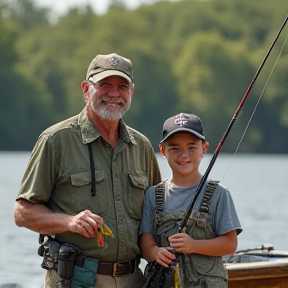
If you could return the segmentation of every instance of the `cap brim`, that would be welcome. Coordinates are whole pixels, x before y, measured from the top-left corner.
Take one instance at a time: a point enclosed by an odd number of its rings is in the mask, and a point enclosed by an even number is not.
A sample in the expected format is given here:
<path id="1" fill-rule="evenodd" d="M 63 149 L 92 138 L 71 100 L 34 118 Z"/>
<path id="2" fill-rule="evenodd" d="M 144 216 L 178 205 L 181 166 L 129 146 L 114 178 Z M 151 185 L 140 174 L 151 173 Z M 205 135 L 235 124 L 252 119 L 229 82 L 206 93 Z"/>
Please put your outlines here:
<path id="1" fill-rule="evenodd" d="M 200 139 L 202 140 L 206 140 L 206 138 L 202 135 L 193 130 L 185 128 L 180 128 L 176 129 L 166 135 L 160 142 L 160 144 L 164 142 L 167 138 L 174 134 L 178 132 L 188 132 L 194 135 Z"/>
<path id="2" fill-rule="evenodd" d="M 118 70 L 105 70 L 101 72 L 100 72 L 89 77 L 89 80 L 94 81 L 92 82 L 96 83 L 101 80 L 107 77 L 112 76 L 119 76 L 124 78 L 130 82 L 131 83 L 132 83 L 132 79 L 129 76 L 122 72 Z"/>

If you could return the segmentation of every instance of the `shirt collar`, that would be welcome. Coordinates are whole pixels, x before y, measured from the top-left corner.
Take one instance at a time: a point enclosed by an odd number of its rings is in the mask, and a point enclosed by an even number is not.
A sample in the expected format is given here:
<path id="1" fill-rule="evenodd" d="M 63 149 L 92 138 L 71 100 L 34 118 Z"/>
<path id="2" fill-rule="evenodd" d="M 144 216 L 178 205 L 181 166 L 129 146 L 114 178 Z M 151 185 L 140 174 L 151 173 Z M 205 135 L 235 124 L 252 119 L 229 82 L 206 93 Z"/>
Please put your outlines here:
<path id="1" fill-rule="evenodd" d="M 81 112 L 79 116 L 78 125 L 80 126 L 83 142 L 83 144 L 87 144 L 92 142 L 94 141 L 101 136 L 102 136 L 96 128 L 92 121 L 88 118 L 86 112 L 86 108 L 81 111 Z M 131 143 L 132 144 L 137 145 L 137 143 L 135 139 L 131 133 L 129 131 L 127 126 L 121 118 L 119 123 L 120 135 L 120 139 L 127 143 Z"/>

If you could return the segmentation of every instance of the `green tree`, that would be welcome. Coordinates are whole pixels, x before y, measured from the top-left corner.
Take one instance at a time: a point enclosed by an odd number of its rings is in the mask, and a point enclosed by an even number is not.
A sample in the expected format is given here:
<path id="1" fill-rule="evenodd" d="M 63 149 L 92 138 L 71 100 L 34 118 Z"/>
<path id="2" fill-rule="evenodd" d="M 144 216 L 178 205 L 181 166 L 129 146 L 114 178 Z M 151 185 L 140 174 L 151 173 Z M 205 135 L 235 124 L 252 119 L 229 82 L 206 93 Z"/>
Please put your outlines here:
<path id="1" fill-rule="evenodd" d="M 203 119 L 206 129 L 206 133 L 214 147 L 218 141 L 219 141 L 243 96 L 253 70 L 245 52 L 245 48 L 235 42 L 228 41 L 216 33 L 212 32 L 208 33 L 197 33 L 190 37 L 186 41 L 175 68 L 175 73 L 177 76 L 178 89 L 180 97 L 179 106 L 179 110 L 192 111 Z M 239 137 L 232 137 L 230 141 L 232 148 L 239 141 Z M 238 133 L 243 129 L 243 125 L 239 125 L 235 128 Z"/>
<path id="2" fill-rule="evenodd" d="M 16 8 L 4 5 L 2 0 L 0 3 L 0 99 L 1 105 L 0 110 L 0 123 L 4 123 L 0 127 L 0 150 L 31 149 L 38 135 L 41 131 L 41 121 L 47 122 L 50 116 L 47 114 L 42 102 L 37 96 L 37 90 L 33 82 L 29 82 L 17 69 L 17 65 L 19 62 L 19 56 L 16 47 L 20 32 L 23 28 L 20 24 L 24 24 L 19 19 L 19 15 L 14 13 Z M 24 0 L 22 4 L 29 3 Z"/>
<path id="3" fill-rule="evenodd" d="M 106 15 L 96 15 L 91 7 L 73 8 L 58 19 L 52 18 L 48 9 L 37 8 L 31 0 L 16 0 L 8 1 L 0 0 L 0 82 L 1 102 L 7 101 L 7 110 L 1 106 L 0 126 L 2 149 L 11 149 L 16 144 L 24 149 L 31 144 L 23 144 L 23 139 L 28 138 L 34 140 L 43 129 L 54 123 L 78 113 L 85 106 L 80 85 L 85 78 L 86 70 L 92 58 L 97 54 L 118 53 L 131 59 L 134 65 L 136 89 L 131 110 L 125 117 L 126 123 L 139 130 L 149 137 L 155 149 L 157 149 L 163 121 L 172 114 L 183 112 L 197 113 L 203 120 L 211 146 L 215 148 L 245 92 L 287 13 L 288 5 L 287 0 L 277 0 L 277 6 L 273 1 L 265 0 L 260 2 L 247 0 L 173 1 L 157 1 L 152 5 L 143 5 L 136 9 L 129 11 L 121 1 L 110 1 L 110 7 Z M 273 75 L 259 104 L 242 143 L 240 147 L 240 151 L 283 152 L 287 151 L 287 113 L 288 101 L 286 93 L 288 83 L 285 71 L 288 62 L 285 48 Z M 281 47 L 277 44 L 265 67 L 253 88 L 222 150 L 233 152 L 247 124 L 272 68 L 277 54 Z M 1 125 L 16 116 L 23 121 L 12 132 L 7 125 Z M 273 139 L 266 145 L 269 137 Z"/>

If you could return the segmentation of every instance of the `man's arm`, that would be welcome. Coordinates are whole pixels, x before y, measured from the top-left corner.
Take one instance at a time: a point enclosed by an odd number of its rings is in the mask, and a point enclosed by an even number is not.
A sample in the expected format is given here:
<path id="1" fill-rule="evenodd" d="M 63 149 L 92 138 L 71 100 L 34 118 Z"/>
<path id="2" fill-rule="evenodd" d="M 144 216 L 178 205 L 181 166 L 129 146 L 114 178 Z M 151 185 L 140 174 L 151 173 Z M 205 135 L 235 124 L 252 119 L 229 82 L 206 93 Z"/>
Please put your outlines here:
<path id="1" fill-rule="evenodd" d="M 80 234 L 88 238 L 94 238 L 97 231 L 98 225 L 103 225 L 103 219 L 99 216 L 94 214 L 88 210 L 83 211 L 78 214 L 74 215 L 70 215 L 62 213 L 56 213 L 52 211 L 42 204 L 34 204 L 26 200 L 22 199 L 17 199 L 14 209 L 14 217 L 16 225 L 20 227 L 25 227 L 35 232 L 46 235 L 54 235 L 68 231 Z"/>

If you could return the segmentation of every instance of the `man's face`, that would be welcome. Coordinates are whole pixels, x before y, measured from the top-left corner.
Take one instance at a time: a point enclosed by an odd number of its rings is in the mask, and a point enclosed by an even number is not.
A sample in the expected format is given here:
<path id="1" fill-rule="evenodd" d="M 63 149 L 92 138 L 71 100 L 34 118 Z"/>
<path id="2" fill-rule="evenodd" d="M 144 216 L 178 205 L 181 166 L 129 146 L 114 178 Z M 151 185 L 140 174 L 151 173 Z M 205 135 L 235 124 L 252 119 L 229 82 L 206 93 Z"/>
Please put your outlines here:
<path id="1" fill-rule="evenodd" d="M 90 95 L 87 105 L 90 106 L 93 112 L 103 119 L 112 121 L 117 120 L 123 117 L 125 113 L 130 109 L 131 103 L 132 95 L 134 91 L 134 86 L 125 79 L 119 76 L 111 76 L 98 81 L 100 82 L 94 83 L 88 80 Z"/>

